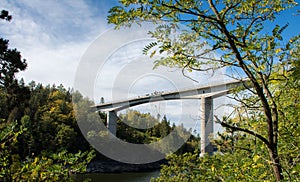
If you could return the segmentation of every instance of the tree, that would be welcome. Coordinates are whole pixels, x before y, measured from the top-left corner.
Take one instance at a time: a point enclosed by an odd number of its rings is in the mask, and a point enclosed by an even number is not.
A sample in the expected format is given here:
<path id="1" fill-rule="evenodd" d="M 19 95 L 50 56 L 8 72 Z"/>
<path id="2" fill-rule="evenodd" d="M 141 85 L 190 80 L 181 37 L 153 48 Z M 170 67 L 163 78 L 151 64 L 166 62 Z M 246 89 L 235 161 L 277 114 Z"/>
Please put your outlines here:
<path id="1" fill-rule="evenodd" d="M 169 120 L 168 122 L 167 118 L 165 114 L 160 124 L 159 131 L 160 129 L 160 135 L 161 137 L 165 137 L 170 133 L 170 129 L 171 131 Z"/>
<path id="2" fill-rule="evenodd" d="M 27 65 L 26 60 L 21 58 L 20 52 L 16 49 L 12 49 L 8 48 L 9 41 L 0 37 L 0 83 L 1 97 L 6 99 L 5 107 L 1 109 L 2 113 L 11 113 L 10 117 L 6 118 L 10 121 L 16 119 L 17 115 L 21 115 L 19 109 L 19 103 L 26 103 L 25 100 L 28 99 L 28 90 L 24 86 L 24 84 L 19 84 L 15 78 L 15 74 L 26 69 Z M 12 17 L 7 10 L 1 10 L 0 18 L 9 21 L 13 18 Z M 22 117 L 18 117 L 17 119 L 19 119 Z"/>
<path id="3" fill-rule="evenodd" d="M 129 26 L 133 23 L 139 23 L 143 21 L 151 21 L 162 25 L 157 26 L 155 31 L 150 32 L 150 35 L 157 40 L 151 43 L 143 49 L 144 53 L 151 53 L 151 56 L 157 52 L 167 55 L 156 61 L 155 66 L 162 65 L 172 67 L 179 67 L 183 69 L 183 74 L 186 71 L 201 71 L 212 70 L 224 67 L 231 70 L 229 77 L 236 79 L 248 78 L 251 86 L 243 85 L 248 90 L 241 95 L 237 94 L 235 98 L 240 102 L 240 106 L 248 108 L 247 114 L 255 116 L 260 115 L 256 122 L 262 123 L 264 127 L 255 128 L 252 124 L 249 128 L 231 125 L 227 120 L 221 120 L 217 118 L 221 125 L 227 128 L 246 133 L 261 141 L 266 147 L 271 161 L 271 165 L 275 176 L 277 180 L 283 180 L 282 167 L 278 151 L 278 134 L 280 125 L 279 120 L 279 107 L 274 94 L 277 88 L 272 85 L 277 78 L 272 76 L 278 70 L 278 66 L 282 63 L 289 62 L 290 54 L 295 47 L 295 43 L 299 39 L 298 35 L 287 42 L 283 42 L 282 32 L 287 28 L 288 24 L 281 26 L 272 24 L 278 14 L 286 9 L 294 7 L 297 3 L 294 1 L 264 0 L 260 1 L 252 0 L 233 0 L 217 1 L 209 0 L 205 1 L 195 0 L 152 0 L 148 1 L 144 0 L 120 0 L 121 5 L 114 7 L 109 11 L 108 22 L 115 24 L 117 28 L 121 26 Z M 174 32 L 178 32 L 180 23 L 188 27 L 187 30 L 181 30 L 180 34 L 176 36 L 172 36 Z M 273 26 L 271 31 L 266 28 Z M 215 54 L 221 55 L 218 57 L 212 56 Z M 252 111 L 256 109 L 256 113 Z"/>
<path id="4" fill-rule="evenodd" d="M 4 86 L 5 87 L 9 86 L 9 84 L 13 82 L 16 73 L 17 73 L 26 69 L 27 65 L 26 61 L 24 58 L 22 61 L 20 52 L 15 49 L 9 49 L 8 46 L 9 41 L 2 38 L 0 38 L 0 86 Z M 7 10 L 2 10 L 0 15 L 0 19 L 3 19 L 9 21 L 13 18 L 12 17 Z"/>
<path id="5" fill-rule="evenodd" d="M 21 58 L 21 56 L 20 52 L 15 49 L 9 49 L 8 47 L 8 43 L 9 41 L 2 38 L 0 38 L 0 82 L 0 86 L 9 87 L 12 82 L 13 82 L 15 78 L 15 74 L 26 69 L 27 65 L 26 60 Z"/>
<path id="6" fill-rule="evenodd" d="M 13 18 L 11 17 L 13 16 L 9 15 L 9 12 L 5 10 L 2 10 L 0 15 L 0 19 L 4 19 L 4 20 L 9 21 Z"/>

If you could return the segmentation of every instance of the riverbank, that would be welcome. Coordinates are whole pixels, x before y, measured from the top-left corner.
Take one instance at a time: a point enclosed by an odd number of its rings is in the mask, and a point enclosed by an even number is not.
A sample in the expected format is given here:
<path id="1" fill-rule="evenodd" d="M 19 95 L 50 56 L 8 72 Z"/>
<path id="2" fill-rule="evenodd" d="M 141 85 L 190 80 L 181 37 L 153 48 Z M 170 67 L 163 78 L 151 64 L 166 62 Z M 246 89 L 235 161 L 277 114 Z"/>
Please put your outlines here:
<path id="1" fill-rule="evenodd" d="M 132 172 L 147 172 L 156 171 L 160 169 L 162 164 L 166 164 L 166 160 L 163 160 L 151 163 L 145 164 L 133 164 L 123 163 L 116 161 L 110 160 L 106 161 L 100 160 L 93 160 L 87 167 L 87 173 L 113 173 Z"/>

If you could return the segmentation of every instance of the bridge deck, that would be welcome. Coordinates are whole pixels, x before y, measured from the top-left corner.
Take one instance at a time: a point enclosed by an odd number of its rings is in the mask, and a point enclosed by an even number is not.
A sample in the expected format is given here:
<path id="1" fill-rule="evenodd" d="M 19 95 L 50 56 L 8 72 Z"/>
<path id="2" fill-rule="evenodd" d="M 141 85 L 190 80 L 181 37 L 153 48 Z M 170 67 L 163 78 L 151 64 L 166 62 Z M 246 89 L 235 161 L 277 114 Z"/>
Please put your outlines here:
<path id="1" fill-rule="evenodd" d="M 209 85 L 201 86 L 190 88 L 183 89 L 179 91 L 178 90 L 165 92 L 158 92 L 155 94 L 149 94 L 132 98 L 122 100 L 99 104 L 91 107 L 96 111 L 106 111 L 117 110 L 115 111 L 121 110 L 138 105 L 152 102 L 156 102 L 166 100 L 190 99 L 197 99 L 209 97 L 217 97 L 228 94 L 233 88 L 246 84 L 249 80 L 245 79 L 247 80 L 238 80 L 215 84 L 213 85 Z"/>

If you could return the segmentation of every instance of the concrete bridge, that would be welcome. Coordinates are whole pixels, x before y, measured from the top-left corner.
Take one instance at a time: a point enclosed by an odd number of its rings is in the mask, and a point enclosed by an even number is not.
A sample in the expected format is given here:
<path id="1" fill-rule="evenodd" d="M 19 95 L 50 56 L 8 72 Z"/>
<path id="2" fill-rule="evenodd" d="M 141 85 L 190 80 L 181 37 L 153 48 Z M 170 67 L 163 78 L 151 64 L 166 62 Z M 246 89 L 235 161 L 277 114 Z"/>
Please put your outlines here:
<path id="1" fill-rule="evenodd" d="M 231 81 L 219 84 L 203 86 L 195 87 L 190 89 L 186 89 L 178 91 L 162 92 L 158 92 L 153 94 L 149 94 L 125 100 L 106 103 L 102 103 L 98 105 L 91 107 L 96 111 L 103 111 L 107 112 L 107 127 L 110 132 L 114 135 L 116 135 L 117 121 L 118 117 L 117 112 L 131 107 L 143 104 L 162 101 L 170 100 L 189 99 L 201 99 L 201 109 L 200 107 L 201 115 L 201 123 L 200 127 L 201 135 L 201 155 L 207 153 L 211 154 L 213 151 L 213 147 L 208 137 L 210 133 L 213 133 L 213 99 L 230 93 L 232 89 L 242 85 L 246 84 L 247 80 L 239 80 L 237 81 Z"/>

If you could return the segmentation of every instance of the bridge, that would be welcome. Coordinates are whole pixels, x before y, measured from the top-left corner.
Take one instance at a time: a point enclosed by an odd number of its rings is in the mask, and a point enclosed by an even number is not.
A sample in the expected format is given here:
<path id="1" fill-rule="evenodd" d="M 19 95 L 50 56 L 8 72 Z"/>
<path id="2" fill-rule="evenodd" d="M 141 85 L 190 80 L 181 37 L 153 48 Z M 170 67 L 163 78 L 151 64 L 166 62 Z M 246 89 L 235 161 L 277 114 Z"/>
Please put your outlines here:
<path id="1" fill-rule="evenodd" d="M 118 117 L 117 112 L 131 107 L 143 104 L 155 102 L 171 100 L 190 99 L 201 99 L 201 104 L 200 108 L 201 114 L 201 122 L 200 127 L 201 135 L 201 139 L 200 143 L 201 147 L 201 155 L 207 153 L 211 154 L 213 151 L 213 146 L 210 141 L 208 137 L 210 133 L 213 133 L 213 99 L 222 96 L 229 94 L 233 88 L 244 85 L 249 81 L 247 80 L 237 80 L 233 81 L 229 81 L 224 83 L 204 86 L 201 86 L 188 89 L 184 89 L 179 91 L 159 92 L 152 94 L 146 94 L 146 95 L 119 101 L 104 103 L 99 104 L 92 107 L 95 111 L 101 111 L 107 112 L 107 127 L 111 134 L 116 135 L 117 121 Z"/>

